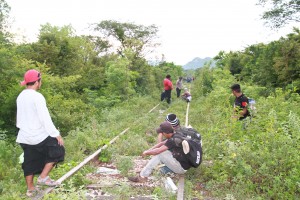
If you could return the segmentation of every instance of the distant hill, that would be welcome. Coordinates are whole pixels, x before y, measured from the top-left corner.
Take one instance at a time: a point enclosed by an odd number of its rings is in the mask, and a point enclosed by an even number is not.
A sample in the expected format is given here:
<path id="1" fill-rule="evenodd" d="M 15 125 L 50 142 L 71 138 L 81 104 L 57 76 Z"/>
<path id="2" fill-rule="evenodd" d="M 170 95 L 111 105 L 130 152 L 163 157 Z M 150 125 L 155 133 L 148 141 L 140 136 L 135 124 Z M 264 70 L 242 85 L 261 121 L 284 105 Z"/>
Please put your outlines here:
<path id="1" fill-rule="evenodd" d="M 183 64 L 183 69 L 187 70 L 190 69 L 195 69 L 203 67 L 205 63 L 207 63 L 212 60 L 213 60 L 212 58 L 208 57 L 204 58 L 204 59 L 197 57 L 195 58 L 191 61 L 184 65 Z M 212 66 L 214 66 L 214 63 L 212 63 Z"/>

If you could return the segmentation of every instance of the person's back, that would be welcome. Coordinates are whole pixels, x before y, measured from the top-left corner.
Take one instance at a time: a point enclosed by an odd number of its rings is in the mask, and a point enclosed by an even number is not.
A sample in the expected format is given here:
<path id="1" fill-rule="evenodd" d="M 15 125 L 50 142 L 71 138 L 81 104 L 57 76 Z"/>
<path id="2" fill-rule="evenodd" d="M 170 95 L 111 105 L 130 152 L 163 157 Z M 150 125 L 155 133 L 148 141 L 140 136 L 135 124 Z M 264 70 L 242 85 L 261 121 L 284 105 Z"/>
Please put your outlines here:
<path id="1" fill-rule="evenodd" d="M 183 135 L 183 136 L 193 140 L 198 143 L 202 145 L 202 141 L 200 133 L 193 128 L 189 127 L 181 127 L 175 130 L 175 134 L 178 134 Z"/>
<path id="2" fill-rule="evenodd" d="M 163 82 L 164 86 L 164 90 L 172 90 L 173 89 L 172 86 L 173 86 L 171 80 L 167 78 L 165 78 Z"/>
<path id="3" fill-rule="evenodd" d="M 37 144 L 41 142 L 49 136 L 49 133 L 47 133 L 46 126 L 51 132 L 59 134 L 57 130 L 52 123 L 42 124 L 42 122 L 52 122 L 52 120 L 47 118 L 50 116 L 44 113 L 49 111 L 46 108 L 46 103 L 43 95 L 36 91 L 31 89 L 26 89 L 21 92 L 17 98 L 17 127 L 20 129 L 16 140 L 18 143 L 33 144 Z M 46 116 L 47 120 L 43 120 Z"/>
<path id="4" fill-rule="evenodd" d="M 171 102 L 171 92 L 173 88 L 173 85 L 171 81 L 171 76 L 169 75 L 167 75 L 163 82 L 165 92 L 164 93 L 164 98 L 166 98 L 167 103 L 170 104 Z"/>
<path id="5" fill-rule="evenodd" d="M 182 93 L 182 98 L 188 102 L 190 102 L 192 97 L 191 98 L 191 93 L 189 92 L 187 88 L 185 88 L 184 91 L 183 95 Z"/>

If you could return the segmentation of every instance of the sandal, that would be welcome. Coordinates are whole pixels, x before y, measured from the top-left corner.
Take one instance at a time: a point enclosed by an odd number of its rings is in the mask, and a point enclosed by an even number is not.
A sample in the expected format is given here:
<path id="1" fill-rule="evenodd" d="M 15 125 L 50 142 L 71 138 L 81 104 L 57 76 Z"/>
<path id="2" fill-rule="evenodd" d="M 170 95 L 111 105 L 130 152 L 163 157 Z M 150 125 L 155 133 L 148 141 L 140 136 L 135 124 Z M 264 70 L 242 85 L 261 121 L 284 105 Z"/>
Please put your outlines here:
<path id="1" fill-rule="evenodd" d="M 37 195 L 39 193 L 40 189 L 36 187 L 37 188 L 35 188 L 32 190 L 27 190 L 26 195 L 28 197 L 33 197 Z"/>
<path id="2" fill-rule="evenodd" d="M 38 185 L 43 185 L 53 187 L 58 186 L 60 183 L 51 179 L 49 176 L 47 176 L 44 178 L 38 177 L 37 182 Z"/>

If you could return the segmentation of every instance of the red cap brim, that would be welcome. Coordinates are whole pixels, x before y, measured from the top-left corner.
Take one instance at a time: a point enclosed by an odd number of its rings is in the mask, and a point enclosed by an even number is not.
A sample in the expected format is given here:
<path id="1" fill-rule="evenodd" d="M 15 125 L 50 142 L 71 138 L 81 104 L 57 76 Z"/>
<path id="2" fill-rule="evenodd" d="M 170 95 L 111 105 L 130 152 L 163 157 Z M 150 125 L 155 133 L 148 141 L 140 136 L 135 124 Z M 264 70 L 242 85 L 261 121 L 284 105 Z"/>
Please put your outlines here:
<path id="1" fill-rule="evenodd" d="M 21 85 L 22 86 L 26 85 L 26 81 L 23 81 L 20 83 Z"/>

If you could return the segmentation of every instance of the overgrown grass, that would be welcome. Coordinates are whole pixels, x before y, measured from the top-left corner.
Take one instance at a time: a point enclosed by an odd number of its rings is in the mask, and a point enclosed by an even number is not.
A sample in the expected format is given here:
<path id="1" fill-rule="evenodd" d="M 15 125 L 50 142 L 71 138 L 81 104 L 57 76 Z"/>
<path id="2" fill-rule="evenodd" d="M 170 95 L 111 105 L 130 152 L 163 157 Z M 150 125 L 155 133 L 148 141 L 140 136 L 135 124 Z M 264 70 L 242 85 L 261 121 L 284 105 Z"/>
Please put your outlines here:
<path id="1" fill-rule="evenodd" d="M 85 127 L 79 127 L 75 130 L 70 131 L 68 135 L 64 138 L 65 142 L 66 153 L 65 162 L 61 164 L 51 172 L 51 176 L 55 179 L 59 178 L 81 162 L 85 158 L 101 147 L 109 142 L 113 138 L 120 133 L 127 127 L 131 127 L 133 131 L 141 133 L 141 131 L 153 126 L 149 125 L 154 122 L 149 117 L 156 118 L 155 114 L 151 114 L 147 117 L 147 112 L 159 102 L 149 97 L 137 97 L 127 102 L 123 102 L 117 107 L 109 109 L 103 110 L 100 116 L 96 117 L 91 121 L 87 121 Z M 18 162 L 18 158 L 22 151 L 19 145 L 0 140 L 0 159 L 1 163 L 5 163 L 0 166 L 0 191 L 1 199 L 21 199 L 25 197 L 26 186 L 21 166 Z M 77 191 L 77 189 L 88 183 L 84 176 L 88 173 L 94 170 L 93 166 L 88 165 L 84 167 L 73 176 L 64 182 L 64 186 L 61 190 L 65 190 L 62 195 L 55 193 L 57 195 L 57 199 L 64 198 L 65 193 L 71 194 L 73 190 Z M 129 149 L 128 154 L 135 154 L 139 150 L 133 146 L 134 152 Z M 108 160 L 111 159 L 111 155 L 110 148 L 108 148 L 107 153 Z M 123 137 L 125 139 L 134 136 L 127 136 L 127 132 Z M 49 194 L 47 198 L 53 197 L 53 194 Z M 161 107 L 167 106 L 163 103 Z M 144 146 L 138 145 L 141 149 Z M 139 120 L 144 123 L 139 124 Z M 152 138 L 148 140 L 152 143 Z M 142 142 L 142 137 L 138 136 L 139 137 Z M 82 194 L 78 192 L 79 197 Z"/>
<path id="2" fill-rule="evenodd" d="M 230 197 L 232 199 L 300 199 L 299 186 L 300 171 L 299 154 L 299 136 L 300 138 L 299 120 L 300 108 L 299 110 L 300 98 L 298 94 L 290 95 L 290 91 L 284 92 L 279 89 L 273 94 L 267 97 L 260 96 L 262 88 L 255 90 L 255 86 L 242 85 L 247 96 L 255 97 L 256 101 L 257 113 L 250 123 L 248 120 L 246 128 L 243 128 L 245 122 L 238 122 L 231 119 L 232 107 L 233 100 L 227 88 L 234 82 L 227 81 L 223 81 L 227 74 L 222 74 L 223 79 L 215 79 L 212 90 L 203 97 L 200 96 L 193 104 L 190 115 L 191 124 L 201 132 L 203 139 L 204 161 L 211 161 L 213 164 L 209 166 L 202 165 L 200 169 L 204 173 L 200 173 L 191 180 L 195 183 L 200 182 L 206 184 L 206 189 L 211 191 L 214 196 L 225 199 Z M 202 90 L 201 85 L 196 82 L 195 89 Z M 214 72 L 212 75 L 218 77 Z"/>
<path id="3" fill-rule="evenodd" d="M 200 73 L 191 89 L 193 97 L 190 107 L 188 123 L 202 134 L 204 155 L 203 163 L 199 168 L 187 170 L 185 182 L 185 199 L 202 198 L 204 190 L 204 195 L 222 199 L 296 199 L 300 198 L 299 186 L 300 170 L 299 142 L 300 138 L 300 95 L 279 89 L 267 97 L 261 96 L 264 92 L 264 88 L 241 84 L 246 94 L 256 99 L 257 114 L 244 129 L 244 122 L 238 122 L 231 119 L 233 98 L 228 87 L 235 81 L 228 73 L 218 69 L 215 72 L 207 73 L 204 81 Z M 52 175 L 55 179 L 60 177 L 79 163 L 86 157 L 105 144 L 125 129 L 131 128 L 113 144 L 103 151 L 99 159 L 103 161 L 115 161 L 123 176 L 127 176 L 133 165 L 131 158 L 139 155 L 146 149 L 156 143 L 156 127 L 163 121 L 168 113 L 175 113 L 181 121 L 181 125 L 185 125 L 187 103 L 177 98 L 173 92 L 173 101 L 171 105 L 161 102 L 160 106 L 151 113 L 147 112 L 160 101 L 149 97 L 137 97 L 129 101 L 121 103 L 118 107 L 104 110 L 91 121 L 87 121 L 86 125 L 70 132 L 65 139 L 67 153 L 65 162 L 53 170 Z M 2 199 L 23 199 L 26 188 L 18 158 L 21 153 L 20 147 L 0 140 L 0 161 L 6 165 L 0 165 L 0 192 Z M 62 187 L 47 195 L 46 199 L 82 199 L 85 191 L 84 186 L 89 182 L 85 178 L 86 174 L 95 170 L 92 165 L 87 165 L 66 181 Z M 158 199 L 175 199 L 174 195 L 167 194 L 163 186 L 143 191 L 143 188 L 132 188 L 127 185 L 122 185 L 115 190 L 109 191 L 119 197 L 127 197 L 139 194 L 151 194 Z"/>

